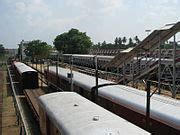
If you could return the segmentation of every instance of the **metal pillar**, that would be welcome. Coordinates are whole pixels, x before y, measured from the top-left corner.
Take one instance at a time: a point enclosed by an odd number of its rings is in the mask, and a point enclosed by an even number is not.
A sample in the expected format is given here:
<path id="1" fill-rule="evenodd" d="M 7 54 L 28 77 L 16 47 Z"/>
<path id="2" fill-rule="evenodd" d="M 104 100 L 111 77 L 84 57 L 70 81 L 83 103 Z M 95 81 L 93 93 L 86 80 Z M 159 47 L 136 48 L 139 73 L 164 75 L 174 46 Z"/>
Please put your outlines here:
<path id="1" fill-rule="evenodd" d="M 63 67 L 64 62 L 63 53 L 63 52 L 62 50 L 60 53 L 61 63 Z"/>
<path id="2" fill-rule="evenodd" d="M 105 77 L 107 81 L 108 78 L 107 67 L 105 67 L 106 76 Z"/>
<path id="3" fill-rule="evenodd" d="M 47 60 L 47 70 L 49 74 L 49 60 Z"/>
<path id="4" fill-rule="evenodd" d="M 158 94 L 161 94 L 161 39 L 159 36 L 159 47 L 158 58 L 159 56 L 158 63 Z"/>
<path id="5" fill-rule="evenodd" d="M 71 84 L 71 91 L 73 91 L 73 75 L 72 71 L 73 65 L 73 56 L 71 55 L 70 70 L 70 74 L 71 74 L 70 80 Z"/>
<path id="6" fill-rule="evenodd" d="M 150 81 L 146 81 L 146 89 L 147 93 L 146 100 L 146 127 L 147 131 L 149 131 L 150 125 L 150 100 L 151 96 L 150 89 Z"/>
<path id="7" fill-rule="evenodd" d="M 41 87 L 43 87 L 43 81 L 42 68 L 42 62 L 43 62 L 41 58 L 40 70 L 41 74 Z"/>
<path id="8" fill-rule="evenodd" d="M 119 67 L 117 67 L 117 74 L 119 74 Z"/>
<path id="9" fill-rule="evenodd" d="M 59 79 L 58 72 L 58 61 L 56 61 L 56 79 L 57 77 L 56 82 L 58 88 Z"/>
<path id="10" fill-rule="evenodd" d="M 95 74 L 96 82 L 95 80 L 96 84 L 96 89 L 95 94 L 97 98 L 98 94 L 98 59 L 96 54 L 95 59 Z"/>
<path id="11" fill-rule="evenodd" d="M 57 71 L 58 69 L 58 75 L 60 71 L 59 70 L 59 55 L 60 55 L 58 51 L 57 56 L 57 65 L 58 67 Z M 57 83 L 60 87 L 60 83 L 59 79 L 60 81 L 59 76 L 57 81 L 59 82 Z"/>
<path id="12" fill-rule="evenodd" d="M 37 57 L 36 59 L 36 70 L 37 68 Z"/>
<path id="13" fill-rule="evenodd" d="M 132 87 L 134 87 L 134 62 L 132 62 Z"/>
<path id="14" fill-rule="evenodd" d="M 23 53 L 22 55 L 23 51 L 23 44 L 24 40 L 23 39 L 19 45 L 20 53 L 20 59 L 21 63 L 23 60 Z"/>
<path id="15" fill-rule="evenodd" d="M 140 75 L 140 65 L 139 56 L 137 52 L 137 57 L 136 61 L 137 59 L 137 64 L 136 69 L 137 67 L 136 72 L 137 70 L 136 75 Z"/>
<path id="16" fill-rule="evenodd" d="M 172 97 L 175 98 L 176 96 L 176 35 L 174 35 L 173 39 L 174 37 L 173 50 L 173 88 Z"/>
<path id="17" fill-rule="evenodd" d="M 46 82 L 49 88 L 50 85 L 49 80 L 49 66 L 50 62 L 48 58 L 47 60 L 47 71 L 45 77 L 46 75 L 45 80 L 46 78 Z M 48 91 L 49 93 L 49 89 L 48 87 Z"/>
<path id="18" fill-rule="evenodd" d="M 123 64 L 123 83 L 125 86 L 125 61 Z"/>

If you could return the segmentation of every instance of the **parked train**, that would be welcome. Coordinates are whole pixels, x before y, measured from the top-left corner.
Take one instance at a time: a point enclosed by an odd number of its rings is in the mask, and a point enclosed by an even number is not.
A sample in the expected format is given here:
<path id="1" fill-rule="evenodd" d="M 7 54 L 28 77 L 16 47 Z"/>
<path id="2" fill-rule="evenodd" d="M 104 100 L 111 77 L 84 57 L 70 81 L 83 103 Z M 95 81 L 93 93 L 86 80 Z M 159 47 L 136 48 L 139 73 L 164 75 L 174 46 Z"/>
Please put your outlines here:
<path id="1" fill-rule="evenodd" d="M 109 134 L 117 135 L 121 134 L 126 135 L 132 134 L 137 135 L 148 135 L 150 134 L 146 131 L 125 120 L 95 104 L 74 92 L 60 92 L 48 94 L 42 93 L 38 87 L 38 76 L 36 71 L 30 67 L 23 63 L 19 62 L 13 62 L 13 66 L 17 76 L 15 76 L 19 79 L 26 97 L 39 123 L 40 129 L 42 135 L 101 135 L 106 135 L 104 134 L 111 135 Z"/>
<path id="2" fill-rule="evenodd" d="M 67 63 L 71 63 L 71 59 L 73 62 L 73 64 L 77 65 L 82 66 L 93 68 L 95 67 L 95 57 L 97 57 L 98 68 L 101 69 L 103 69 L 105 64 L 106 64 L 112 60 L 115 56 L 110 56 L 96 55 L 98 56 L 94 55 L 89 55 L 73 54 L 64 54 L 63 57 L 64 62 Z"/>
<path id="3" fill-rule="evenodd" d="M 96 86 L 95 77 L 84 74 L 74 71 L 73 72 L 73 83 L 74 91 L 87 98 L 94 101 L 98 104 L 114 113 L 127 120 L 145 129 L 146 129 L 146 92 L 138 90 L 134 88 L 126 86 L 121 85 L 117 85 L 113 82 L 102 79 L 98 79 L 98 94 L 95 94 Z M 149 129 L 150 132 L 159 135 L 180 135 L 180 101 L 166 97 L 158 95 L 154 95 L 151 99 L 151 105 Z M 56 85 L 64 90 L 69 90 L 70 88 L 68 75 L 71 71 L 68 69 L 58 67 L 58 77 L 56 71 L 57 70 L 55 66 L 49 66 L 45 71 L 45 75 L 50 84 Z"/>
<path id="4" fill-rule="evenodd" d="M 77 65 L 90 67 L 93 68 L 94 66 L 94 58 L 96 55 L 82 54 L 64 54 L 59 57 L 61 58 L 59 59 L 64 60 L 65 63 L 70 63 L 71 59 L 72 56 L 73 58 L 73 63 Z M 112 56 L 102 55 L 98 55 L 97 54 L 99 70 L 100 69 L 104 69 L 104 65 L 111 61 L 115 56 L 116 55 Z M 163 49 L 161 50 L 162 58 L 163 59 L 172 59 L 173 57 L 173 50 L 171 49 Z M 153 52 L 146 53 L 148 54 L 143 54 L 144 56 L 148 55 L 146 56 L 151 59 L 151 57 L 156 57 L 156 59 L 158 55 L 157 55 L 159 50 L 157 48 L 157 50 L 152 53 Z M 57 53 L 53 53 L 50 57 L 52 59 L 57 60 Z M 132 50 L 132 48 L 130 48 L 128 49 L 120 52 L 123 53 L 130 53 L 128 52 Z M 141 60 L 141 64 L 144 65 L 143 61 L 147 62 L 147 60 Z M 179 48 L 178 50 L 177 48 L 176 54 L 179 54 L 180 52 Z M 134 60 L 137 60 L 137 58 L 134 58 Z"/>
<path id="5" fill-rule="evenodd" d="M 20 83 L 21 89 L 35 89 L 39 87 L 38 80 L 38 72 L 32 68 L 23 63 L 14 61 L 13 63 L 13 67 L 15 71 L 17 78 Z"/>
<path id="6" fill-rule="evenodd" d="M 40 117 L 40 127 L 42 135 L 121 135 L 148 135 L 149 133 L 144 130 L 125 120 L 110 112 L 88 100 L 84 98 L 78 94 L 74 92 L 57 92 L 55 93 L 47 94 L 39 97 Z"/>
<path id="7" fill-rule="evenodd" d="M 141 74 L 141 72 L 147 68 L 154 68 L 155 66 L 158 67 L 158 64 L 159 58 L 156 58 L 156 56 L 150 57 L 147 56 L 147 58 L 143 57 L 143 58 L 138 57 L 134 57 L 133 62 L 126 63 L 125 68 L 121 67 L 113 67 L 113 64 L 112 67 L 107 67 L 106 69 L 105 65 L 107 65 L 115 56 L 92 55 L 73 54 L 62 54 L 64 55 L 60 57 L 60 60 L 64 62 L 65 63 L 71 64 L 84 67 L 95 68 L 95 57 L 97 57 L 97 66 L 99 70 L 103 70 L 105 71 L 117 73 L 121 75 L 126 74 L 126 76 L 130 75 L 131 76 L 132 74 L 137 75 Z M 167 58 L 165 57 L 166 58 L 162 58 L 161 65 L 162 63 L 162 67 L 173 64 L 173 59 L 168 57 Z M 163 75 L 163 80 L 166 82 L 168 80 L 164 78 L 167 78 L 172 75 L 167 71 L 168 72 Z M 176 66 L 179 71 L 180 68 L 180 60 L 178 57 L 176 60 Z M 157 80 L 158 74 L 154 74 L 151 79 L 156 80 Z M 173 83 L 170 81 L 168 81 L 168 83 Z"/>

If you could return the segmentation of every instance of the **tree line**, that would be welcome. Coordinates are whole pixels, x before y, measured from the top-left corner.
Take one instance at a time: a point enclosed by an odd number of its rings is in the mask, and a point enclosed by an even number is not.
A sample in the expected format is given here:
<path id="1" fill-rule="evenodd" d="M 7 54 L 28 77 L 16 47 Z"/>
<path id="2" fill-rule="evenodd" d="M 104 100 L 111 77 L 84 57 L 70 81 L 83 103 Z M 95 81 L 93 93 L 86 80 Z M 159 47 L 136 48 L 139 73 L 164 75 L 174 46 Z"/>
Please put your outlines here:
<path id="1" fill-rule="evenodd" d="M 122 49 L 126 49 L 130 47 L 134 47 L 140 43 L 141 42 L 138 36 L 133 37 L 135 38 L 120 37 L 116 37 L 114 41 L 114 43 L 106 43 L 106 41 L 101 42 L 103 43 L 98 42 L 98 43 L 93 45 L 92 48 L 101 49 L 110 49 L 115 48 Z"/>
<path id="2" fill-rule="evenodd" d="M 26 55 L 34 59 L 35 58 L 41 59 L 43 58 L 47 58 L 50 52 L 54 49 L 55 49 L 62 53 L 69 54 L 87 54 L 90 48 L 116 48 L 125 49 L 129 47 L 133 47 L 140 43 L 138 36 L 136 36 L 133 38 L 120 37 L 116 37 L 114 41 L 114 43 L 106 43 L 106 41 L 97 44 L 93 44 L 90 37 L 88 36 L 87 36 L 85 32 L 81 32 L 77 29 L 72 28 L 67 32 L 65 32 L 56 36 L 53 42 L 54 47 L 53 47 L 45 42 L 40 40 L 34 40 L 27 42 L 23 43 L 24 48 L 25 47 L 24 51 Z"/>
<path id="3" fill-rule="evenodd" d="M 26 55 L 27 56 L 31 57 L 32 59 L 36 58 L 40 59 L 47 58 L 52 49 L 52 46 L 43 41 L 39 40 L 34 40 L 27 42 L 23 43 L 24 51 L 24 52 Z M 19 51 L 20 53 L 20 50 Z"/>
<path id="4" fill-rule="evenodd" d="M 56 36 L 53 42 L 54 47 L 50 45 L 43 41 L 39 40 L 34 40 L 26 42 L 23 42 L 24 54 L 25 52 L 26 56 L 30 57 L 33 59 L 38 59 L 47 58 L 50 52 L 55 49 L 62 53 L 83 54 L 87 54 L 89 49 L 92 45 L 93 44 L 89 36 L 87 36 L 85 32 L 81 32 L 77 29 L 73 29 L 73 28 L 68 31 Z M 18 55 L 19 57 L 21 52 L 20 50 L 20 46 L 18 49 Z M 21 42 L 19 45 L 20 45 L 23 43 Z"/>
<path id="5" fill-rule="evenodd" d="M 50 52 L 55 49 L 65 54 L 87 54 L 90 48 L 92 49 L 97 48 L 102 49 L 100 48 L 110 49 L 115 48 L 122 49 L 126 49 L 130 47 L 134 47 L 138 45 L 141 42 L 138 36 L 128 38 L 124 36 L 125 37 L 115 37 L 114 42 L 112 43 L 106 43 L 106 41 L 100 42 L 96 43 L 98 44 L 93 44 L 90 37 L 87 34 L 86 36 L 86 32 L 82 32 L 77 29 L 75 29 L 73 28 L 68 31 L 63 33 L 56 36 L 53 42 L 54 47 L 43 41 L 39 40 L 34 40 L 22 43 L 24 48 L 23 50 L 26 55 L 27 56 L 33 58 L 33 59 L 36 58 L 40 59 L 47 58 Z M 172 43 L 170 42 L 165 42 L 165 43 L 162 47 L 162 48 L 167 49 L 172 49 Z M 2 57 L 5 53 L 5 49 L 3 46 L 3 44 L 0 44 L 0 57 Z M 20 48 L 18 48 L 18 57 L 20 53 Z M 177 48 L 180 48 L 180 46 L 177 46 Z"/>

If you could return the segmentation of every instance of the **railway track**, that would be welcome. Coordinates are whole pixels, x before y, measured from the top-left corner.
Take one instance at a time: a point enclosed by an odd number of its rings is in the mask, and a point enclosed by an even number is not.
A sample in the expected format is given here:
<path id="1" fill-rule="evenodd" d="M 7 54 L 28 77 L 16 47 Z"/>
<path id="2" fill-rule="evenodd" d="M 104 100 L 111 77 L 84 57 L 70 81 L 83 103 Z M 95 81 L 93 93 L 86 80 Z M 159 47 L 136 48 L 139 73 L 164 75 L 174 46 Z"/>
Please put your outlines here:
<path id="1" fill-rule="evenodd" d="M 120 78 L 122 78 L 122 76 L 121 76 L 116 73 L 108 72 L 100 70 L 98 70 L 98 74 L 99 78 L 105 79 L 117 83 L 119 82 Z M 95 76 L 95 69 L 81 66 L 75 65 L 73 65 L 73 70 L 83 73 L 88 75 Z M 144 83 L 142 82 L 137 82 L 133 85 L 131 81 L 130 83 L 126 85 L 133 87 L 134 87 L 140 90 L 143 90 L 144 92 L 145 88 L 146 88 Z M 47 85 L 47 82 L 45 78 L 44 77 L 44 73 L 43 71 L 44 67 L 41 72 L 40 66 L 37 66 L 37 70 L 35 65 L 34 63 L 34 67 L 31 66 L 33 65 L 28 65 L 30 66 L 39 72 L 41 77 L 41 75 L 43 75 L 43 79 Z M 161 94 L 166 96 L 171 97 L 171 93 L 170 91 L 166 89 L 162 89 L 162 93 Z M 70 70 L 70 65 L 66 63 L 65 63 L 60 66 L 67 68 L 69 68 Z M 154 90 L 155 89 L 157 89 L 156 83 L 155 85 L 153 80 L 152 82 Z M 55 88 L 56 89 L 62 91 L 62 89 L 59 89 L 56 85 L 52 84 Z M 180 99 L 180 95 L 178 92 L 177 95 L 177 99 Z M 53 65 L 56 65 L 56 61 Z M 44 66 L 47 67 L 47 66 L 48 65 Z"/>
<path id="2" fill-rule="evenodd" d="M 16 110 L 16 114 L 18 119 L 17 118 L 18 123 L 21 128 L 21 133 L 26 133 L 28 135 L 40 134 L 39 125 L 38 125 L 36 120 L 30 107 L 29 106 L 26 96 L 20 89 L 19 83 L 17 81 L 14 72 L 11 68 L 12 67 L 8 66 L 8 73 L 11 86 L 12 92 L 13 90 L 14 106 Z"/>
<path id="3" fill-rule="evenodd" d="M 38 88 L 39 89 L 26 89 L 25 88 L 24 93 L 31 108 L 32 109 L 37 121 L 39 121 L 39 113 L 38 100 L 37 102 L 38 97 L 45 94 L 45 93 L 42 89 Z"/>

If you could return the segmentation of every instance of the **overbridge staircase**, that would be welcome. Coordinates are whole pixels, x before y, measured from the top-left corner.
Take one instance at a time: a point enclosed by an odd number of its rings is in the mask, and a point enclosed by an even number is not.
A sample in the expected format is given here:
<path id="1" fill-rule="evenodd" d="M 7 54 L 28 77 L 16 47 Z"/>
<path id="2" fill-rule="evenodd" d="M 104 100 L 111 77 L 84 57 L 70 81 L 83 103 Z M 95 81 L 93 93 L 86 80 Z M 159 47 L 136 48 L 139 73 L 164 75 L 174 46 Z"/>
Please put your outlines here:
<path id="1" fill-rule="evenodd" d="M 148 36 L 138 45 L 133 49 L 129 52 L 124 54 L 119 53 L 116 57 L 109 62 L 106 66 L 107 67 L 119 68 L 122 72 L 121 71 L 123 78 L 120 78 L 117 82 L 121 83 L 126 84 L 131 81 L 144 78 L 157 77 L 158 71 L 161 71 L 160 78 L 161 76 L 161 80 L 170 83 L 172 82 L 173 75 L 172 73 L 173 61 L 175 58 L 175 62 L 178 63 L 180 57 L 175 55 L 173 58 L 174 54 L 168 58 L 163 51 L 162 47 L 165 41 L 169 40 L 170 38 L 174 38 L 174 43 L 173 41 L 172 46 L 176 46 L 175 36 L 180 30 L 180 22 L 178 22 L 174 24 L 168 24 L 161 28 L 157 30 L 155 30 Z M 180 81 L 180 68 L 176 68 L 176 80 Z M 176 47 L 174 47 L 173 51 L 176 52 Z M 161 67 L 159 70 L 159 66 Z"/>

